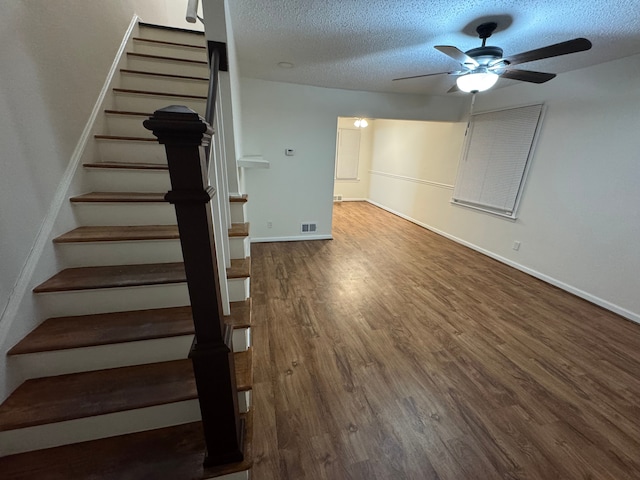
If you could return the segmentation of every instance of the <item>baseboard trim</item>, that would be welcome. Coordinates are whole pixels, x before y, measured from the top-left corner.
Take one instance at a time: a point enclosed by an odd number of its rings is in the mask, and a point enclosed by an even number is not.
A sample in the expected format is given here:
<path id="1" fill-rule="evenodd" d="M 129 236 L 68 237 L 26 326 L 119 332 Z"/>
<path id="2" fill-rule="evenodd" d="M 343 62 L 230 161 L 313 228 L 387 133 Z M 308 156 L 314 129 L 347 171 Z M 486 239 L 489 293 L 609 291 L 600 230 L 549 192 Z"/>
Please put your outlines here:
<path id="1" fill-rule="evenodd" d="M 333 239 L 332 235 L 302 235 L 298 236 L 276 237 L 263 237 L 251 238 L 251 243 L 261 243 L 280 242 L 299 241 L 322 240 L 331 240 Z"/>
<path id="2" fill-rule="evenodd" d="M 640 315 L 575 287 L 550 276 L 537 271 L 494 253 L 465 240 L 447 233 L 387 207 L 367 198 L 367 202 L 435 233 L 481 253 L 500 262 L 519 270 L 563 290 L 586 300 L 636 323 L 640 324 Z"/>
<path id="3" fill-rule="evenodd" d="M 66 199 L 87 144 L 91 136 L 93 127 L 98 114 L 102 111 L 102 107 L 105 97 L 109 93 L 112 80 L 118 70 L 118 65 L 133 31 L 140 17 L 134 15 L 125 34 L 108 73 L 106 79 L 69 161 L 67 167 L 57 188 L 50 206 L 41 225 L 21 271 L 10 294 L 6 305 L 0 317 L 0 345 L 3 343 L 25 295 L 30 289 L 33 275 L 53 230 L 55 222 Z"/>

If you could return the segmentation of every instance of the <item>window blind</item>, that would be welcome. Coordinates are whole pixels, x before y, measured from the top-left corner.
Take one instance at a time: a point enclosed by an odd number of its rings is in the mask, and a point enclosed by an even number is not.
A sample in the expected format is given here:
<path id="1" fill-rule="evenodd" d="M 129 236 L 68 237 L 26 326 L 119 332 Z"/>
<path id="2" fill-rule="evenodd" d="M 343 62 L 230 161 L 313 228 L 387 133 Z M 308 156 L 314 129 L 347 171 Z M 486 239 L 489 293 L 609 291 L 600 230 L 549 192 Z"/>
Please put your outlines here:
<path id="1" fill-rule="evenodd" d="M 338 142 L 336 160 L 336 179 L 341 180 L 354 180 L 358 178 L 359 153 L 360 149 L 360 140 L 361 134 L 360 130 L 340 128 L 338 131 Z"/>
<path id="2" fill-rule="evenodd" d="M 470 121 L 463 158 L 460 163 L 453 195 L 453 203 L 476 208 L 509 217 L 515 218 L 515 213 L 521 192 L 528 163 L 532 153 L 532 148 L 542 111 L 542 104 L 473 115 Z"/>

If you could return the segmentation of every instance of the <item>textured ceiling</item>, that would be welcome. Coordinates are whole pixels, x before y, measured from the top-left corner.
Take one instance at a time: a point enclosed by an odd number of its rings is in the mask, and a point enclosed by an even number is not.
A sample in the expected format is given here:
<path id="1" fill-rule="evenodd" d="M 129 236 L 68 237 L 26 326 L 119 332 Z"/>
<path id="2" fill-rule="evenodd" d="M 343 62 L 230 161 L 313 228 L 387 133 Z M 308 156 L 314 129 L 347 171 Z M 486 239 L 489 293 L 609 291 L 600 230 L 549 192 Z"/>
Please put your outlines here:
<path id="1" fill-rule="evenodd" d="M 475 27 L 484 20 L 498 21 L 498 29 L 486 44 L 503 47 L 505 56 L 580 37 L 588 38 L 594 45 L 590 51 L 524 64 L 520 68 L 556 73 L 561 73 L 635 54 L 640 52 L 640 0 L 521 0 L 517 1 L 443 0 L 229 0 L 228 5 L 236 43 L 240 70 L 243 76 L 276 81 L 355 90 L 444 95 L 456 78 L 445 75 L 426 78 L 392 82 L 392 78 L 457 69 L 458 63 L 434 49 L 433 45 L 454 45 L 464 51 L 480 46 L 481 42 L 476 36 Z M 278 66 L 278 62 L 291 62 L 294 68 L 285 69 Z M 502 78 L 497 86 L 515 83 Z"/>

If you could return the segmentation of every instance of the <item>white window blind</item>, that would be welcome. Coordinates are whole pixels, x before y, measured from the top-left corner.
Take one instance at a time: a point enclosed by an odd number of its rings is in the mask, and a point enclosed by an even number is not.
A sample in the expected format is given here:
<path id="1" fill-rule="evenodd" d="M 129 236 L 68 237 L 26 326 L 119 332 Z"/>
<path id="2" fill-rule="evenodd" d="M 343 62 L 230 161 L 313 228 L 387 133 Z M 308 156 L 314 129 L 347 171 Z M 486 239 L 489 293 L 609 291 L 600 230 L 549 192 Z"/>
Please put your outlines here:
<path id="1" fill-rule="evenodd" d="M 514 218 L 529 160 L 532 154 L 532 149 L 542 111 L 542 104 L 473 115 L 469 125 L 463 158 L 460 163 L 453 195 L 453 203 L 467 206 Z"/>
<path id="2" fill-rule="evenodd" d="M 359 129 L 353 129 L 339 128 L 338 133 L 336 163 L 336 179 L 343 180 L 354 180 L 358 178 L 358 171 L 361 133 Z"/>

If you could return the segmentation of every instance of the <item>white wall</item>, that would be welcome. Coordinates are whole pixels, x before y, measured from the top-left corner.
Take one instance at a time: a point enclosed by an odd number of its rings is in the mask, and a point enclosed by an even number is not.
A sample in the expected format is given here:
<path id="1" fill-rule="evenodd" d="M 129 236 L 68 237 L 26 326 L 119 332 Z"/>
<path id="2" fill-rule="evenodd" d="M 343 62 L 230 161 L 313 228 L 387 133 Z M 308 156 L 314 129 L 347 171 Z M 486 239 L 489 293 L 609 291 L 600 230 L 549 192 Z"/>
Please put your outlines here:
<path id="1" fill-rule="evenodd" d="M 30 288 L 46 278 L 31 278 L 29 274 L 38 260 L 36 239 L 49 237 L 45 232 L 39 237 L 39 233 L 57 213 L 51 209 L 62 180 L 125 32 L 135 12 L 146 22 L 195 29 L 201 28 L 184 22 L 187 0 L 135 0 L 108 3 L 71 0 L 56 2 L 41 0 L 26 1 L 0 0 L 0 62 L 3 66 L 0 84 L 0 143 L 3 147 L 0 159 L 0 355 L 0 401 L 16 385 L 17 377 L 8 378 L 5 353 L 28 329 L 28 324 L 41 321 L 33 304 L 19 309 L 26 316 L 17 323 L 18 305 L 31 302 Z M 56 267 L 54 256 L 50 254 L 44 272 Z"/>
<path id="2" fill-rule="evenodd" d="M 466 106 L 466 99 L 450 97 L 431 97 L 412 95 L 394 95 L 321 88 L 241 78 L 242 98 L 243 150 L 246 155 L 263 155 L 270 163 L 270 168 L 249 170 L 245 173 L 246 191 L 249 195 L 249 217 L 252 241 L 309 238 L 300 234 L 300 223 L 304 221 L 318 221 L 318 235 L 325 238 L 331 236 L 331 222 L 336 140 L 336 124 L 338 116 L 362 116 L 368 118 L 393 118 L 457 120 Z M 285 148 L 296 149 L 296 155 L 289 157 L 284 155 Z M 266 222 L 271 220 L 273 227 L 268 230 Z"/>
<path id="3" fill-rule="evenodd" d="M 344 201 L 353 200 L 363 200 L 369 198 L 369 171 L 371 166 L 372 144 L 375 119 L 367 119 L 369 125 L 365 128 L 359 128 L 360 136 L 359 162 L 358 165 L 358 180 L 334 180 L 334 195 L 342 195 Z M 351 117 L 340 117 L 338 120 L 338 128 L 357 129 L 354 125 L 355 118 Z"/>
<path id="4" fill-rule="evenodd" d="M 640 136 L 640 55 L 561 75 L 545 85 L 520 84 L 479 95 L 476 104 L 476 112 L 537 102 L 546 102 L 547 109 L 516 222 L 448 204 L 452 193 L 448 188 L 372 174 L 370 192 L 372 201 L 606 307 L 640 322 L 640 255 L 637 248 L 640 235 Z M 385 128 L 377 122 L 374 139 L 372 170 L 383 170 L 427 180 L 435 178 L 429 169 L 443 173 L 442 180 L 452 179 L 450 168 L 458 159 L 457 154 L 431 157 L 425 164 L 418 157 L 404 164 L 407 156 L 400 153 L 401 145 L 415 141 L 408 130 L 391 127 Z M 460 146 L 462 139 L 454 128 L 445 141 Z M 515 239 L 522 243 L 519 252 L 511 249 Z"/>

